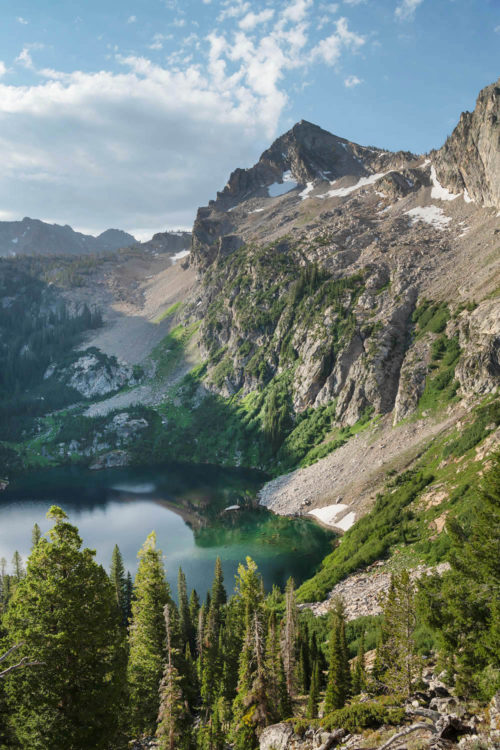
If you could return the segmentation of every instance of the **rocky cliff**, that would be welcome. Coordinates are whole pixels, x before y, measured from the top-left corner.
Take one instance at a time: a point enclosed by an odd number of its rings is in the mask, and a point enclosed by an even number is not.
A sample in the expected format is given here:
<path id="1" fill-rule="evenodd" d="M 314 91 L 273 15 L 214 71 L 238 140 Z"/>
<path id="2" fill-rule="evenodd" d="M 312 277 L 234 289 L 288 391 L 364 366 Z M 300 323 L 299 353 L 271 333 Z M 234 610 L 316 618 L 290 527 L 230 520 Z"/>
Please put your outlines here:
<path id="1" fill-rule="evenodd" d="M 485 88 L 480 92 L 474 112 L 463 112 L 457 126 L 442 148 L 432 155 L 438 177 L 442 184 L 455 194 L 464 193 L 467 200 L 471 200 L 483 205 L 500 209 L 500 78 L 497 82 Z"/>
<path id="2" fill-rule="evenodd" d="M 500 147 L 497 117 L 500 99 L 500 88 L 494 84 L 481 92 L 475 112 L 464 116 L 443 149 L 423 157 L 357 145 L 302 120 L 274 143 L 251 169 L 236 169 L 216 199 L 200 209 L 193 229 L 192 263 L 199 272 L 201 285 L 188 313 L 201 320 L 201 355 L 207 359 L 210 387 L 225 396 L 254 391 L 275 380 L 285 380 L 293 414 L 335 402 L 337 423 L 352 426 L 367 412 L 392 413 L 395 423 L 417 412 L 427 388 L 437 394 L 456 381 L 454 395 L 470 397 L 495 391 L 500 377 L 498 287 L 498 216 L 490 209 L 499 201 Z M 449 352 L 445 358 L 438 353 L 444 346 Z"/>

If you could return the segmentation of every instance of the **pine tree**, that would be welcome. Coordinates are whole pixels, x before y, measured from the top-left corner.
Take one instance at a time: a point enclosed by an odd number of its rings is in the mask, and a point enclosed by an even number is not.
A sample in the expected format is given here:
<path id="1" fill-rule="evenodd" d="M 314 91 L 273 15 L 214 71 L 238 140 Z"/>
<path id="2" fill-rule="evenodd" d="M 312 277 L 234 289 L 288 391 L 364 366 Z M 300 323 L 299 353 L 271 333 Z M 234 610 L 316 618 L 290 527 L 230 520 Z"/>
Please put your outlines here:
<path id="1" fill-rule="evenodd" d="M 313 665 L 310 690 L 309 695 L 306 712 L 306 717 L 312 719 L 317 718 L 318 714 L 318 709 L 320 697 L 320 675 L 319 664 L 316 660 Z"/>
<path id="2" fill-rule="evenodd" d="M 345 620 L 344 607 L 341 600 L 336 601 L 332 615 L 332 625 L 330 634 L 329 653 L 329 662 L 326 693 L 325 698 L 325 713 L 342 708 L 345 704 L 350 692 L 350 673 L 345 631 Z"/>
<path id="3" fill-rule="evenodd" d="M 194 645 L 194 633 L 191 618 L 187 593 L 187 585 L 185 575 L 181 568 L 179 568 L 178 575 L 178 605 L 180 625 L 181 644 L 184 649 L 188 643 L 191 649 Z"/>
<path id="4" fill-rule="evenodd" d="M 223 583 L 223 576 L 220 558 L 216 558 L 214 577 L 211 591 L 210 602 L 204 629 L 204 651 L 201 684 L 201 694 L 203 705 L 208 712 L 211 708 L 219 693 L 223 667 L 219 645 L 219 636 L 223 618 L 223 606 L 227 599 Z"/>
<path id="5" fill-rule="evenodd" d="M 283 662 L 284 666 L 288 694 L 292 697 L 295 695 L 297 682 L 296 667 L 296 650 L 297 628 L 298 615 L 295 595 L 294 582 L 291 577 L 287 582 L 285 593 L 285 616 L 283 624 L 282 645 Z"/>
<path id="6" fill-rule="evenodd" d="M 365 635 L 363 630 L 361 634 L 357 655 L 353 671 L 352 680 L 352 694 L 357 695 L 362 692 L 365 686 L 366 682 L 365 659 Z"/>
<path id="7" fill-rule="evenodd" d="M 266 675 L 268 686 L 268 692 L 269 702 L 273 716 L 273 721 L 279 721 L 292 715 L 292 704 L 286 686 L 286 681 L 281 652 L 279 630 L 275 611 L 271 611 L 268 621 L 265 656 L 266 666 Z"/>
<path id="8" fill-rule="evenodd" d="M 121 619 L 123 624 L 127 626 L 128 616 L 127 591 L 127 584 L 122 556 L 118 546 L 115 544 L 113 551 L 110 572 L 110 578 L 115 594 L 115 598 L 116 604 L 119 610 Z"/>
<path id="9" fill-rule="evenodd" d="M 197 650 L 197 641 L 198 619 L 200 607 L 200 601 L 197 593 L 194 588 L 191 592 L 189 600 L 189 611 L 191 627 L 191 631 L 193 635 L 193 639 L 191 644 L 191 650 L 194 657 Z"/>
<path id="10" fill-rule="evenodd" d="M 130 571 L 127 571 L 126 581 L 125 588 L 125 602 L 126 620 L 127 624 L 130 620 L 132 613 L 133 587 L 133 582 L 132 577 Z"/>
<path id="11" fill-rule="evenodd" d="M 186 747 L 186 739 L 185 722 L 186 714 L 182 692 L 180 685 L 181 679 L 175 666 L 173 657 L 174 651 L 172 640 L 171 605 L 166 603 L 164 610 L 166 641 L 166 662 L 159 690 L 160 702 L 156 735 L 159 741 L 159 750 L 176 750 L 182 747 Z"/>
<path id="12" fill-rule="evenodd" d="M 17 583 L 24 577 L 25 573 L 23 562 L 20 553 L 16 550 L 14 553 L 12 561 L 13 573 L 13 577 L 15 582 Z"/>
<path id="13" fill-rule="evenodd" d="M 417 651 L 414 634 L 417 626 L 417 619 L 415 597 L 416 588 L 407 571 L 403 571 L 399 574 L 393 576 L 389 590 L 381 599 L 384 621 L 384 636 L 383 655 L 384 661 L 388 666 L 385 676 L 385 681 L 392 690 L 406 695 L 410 695 L 421 672 L 422 666 L 421 659 Z"/>
<path id="14" fill-rule="evenodd" d="M 169 588 L 166 582 L 161 553 L 156 546 L 156 535 L 152 531 L 139 553 L 139 561 L 134 590 L 135 599 L 132 603 L 132 618 L 129 630 L 129 648 L 128 678 L 130 699 L 130 729 L 139 735 L 143 733 L 154 734 L 159 707 L 158 686 L 162 676 L 165 648 L 164 608 L 166 604 L 172 605 Z"/>
<path id="15" fill-rule="evenodd" d="M 486 700 L 495 689 L 495 684 L 489 680 L 481 679 L 481 672 L 487 668 L 500 669 L 500 652 L 498 645 L 500 602 L 500 452 L 491 457 L 491 468 L 486 472 L 478 489 L 469 526 L 450 516 L 447 522 L 447 531 L 452 544 L 450 559 L 452 570 L 442 576 L 428 576 L 420 581 L 419 612 L 423 619 L 434 631 L 440 647 L 441 656 L 444 661 L 453 663 L 453 670 L 456 674 L 455 689 L 457 695 L 466 698 L 476 696 Z M 491 685 L 485 693 L 480 683 Z"/>
<path id="16" fill-rule="evenodd" d="M 36 522 L 33 527 L 32 534 L 32 545 L 31 549 L 33 550 L 36 546 L 42 535 L 41 530 L 38 524 Z"/>
<path id="17" fill-rule="evenodd" d="M 119 709 L 124 687 L 124 651 L 122 634 L 114 605 L 112 588 L 104 569 L 94 561 L 94 551 L 81 548 L 82 542 L 77 529 L 68 522 L 66 514 L 54 505 L 47 516 L 56 521 L 47 538 L 41 538 L 29 557 L 27 575 L 20 581 L 5 620 L 9 642 L 23 644 L 19 652 L 30 661 L 40 661 L 41 665 L 30 670 L 21 670 L 6 686 L 14 725 L 20 745 L 25 750 L 66 750 L 71 747 L 75 750 L 106 747 L 116 732 Z"/>

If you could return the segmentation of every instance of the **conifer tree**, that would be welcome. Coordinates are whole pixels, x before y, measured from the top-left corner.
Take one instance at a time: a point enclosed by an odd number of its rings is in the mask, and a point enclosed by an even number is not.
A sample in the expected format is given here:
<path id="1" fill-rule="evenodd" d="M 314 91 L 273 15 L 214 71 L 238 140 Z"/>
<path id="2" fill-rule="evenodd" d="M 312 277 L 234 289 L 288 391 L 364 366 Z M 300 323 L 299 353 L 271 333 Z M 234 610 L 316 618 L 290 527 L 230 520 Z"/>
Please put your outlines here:
<path id="1" fill-rule="evenodd" d="M 297 682 L 296 667 L 296 650 L 297 628 L 298 615 L 293 578 L 289 578 L 286 585 L 285 596 L 285 615 L 283 624 L 282 643 L 282 650 L 284 667 L 288 694 L 292 697 L 295 695 Z"/>
<path id="2" fill-rule="evenodd" d="M 159 690 L 160 702 L 158 717 L 158 725 L 156 733 L 159 743 L 159 750 L 176 750 L 187 746 L 187 733 L 185 725 L 186 711 L 180 684 L 181 680 L 173 660 L 174 650 L 172 639 L 171 604 L 167 603 L 164 609 L 166 644 L 165 648 L 166 654 L 166 662 Z"/>
<path id="3" fill-rule="evenodd" d="M 32 545 L 31 549 L 33 550 L 36 546 L 42 535 L 41 530 L 38 524 L 36 522 L 33 527 L 32 534 Z"/>
<path id="4" fill-rule="evenodd" d="M 132 577 L 130 571 L 127 571 L 126 581 L 125 586 L 125 597 L 126 619 L 127 624 L 131 617 L 132 611 L 133 589 L 133 582 Z"/>
<path id="5" fill-rule="evenodd" d="M 196 641 L 196 633 L 198 622 L 198 615 L 200 607 L 200 601 L 196 589 L 192 589 L 189 599 L 189 610 L 191 623 L 193 631 L 195 635 L 195 643 Z M 194 643 L 192 647 L 196 644 Z"/>
<path id="6" fill-rule="evenodd" d="M 210 602 L 204 629 L 204 651 L 201 684 L 201 697 L 206 711 L 210 710 L 219 692 L 223 666 L 221 656 L 219 638 L 223 617 L 223 607 L 227 598 L 223 583 L 223 576 L 220 558 L 216 558 L 214 577 L 211 591 Z"/>
<path id="7" fill-rule="evenodd" d="M 306 717 L 312 719 L 317 718 L 318 714 L 318 709 L 320 697 L 320 673 L 318 661 L 315 661 L 313 665 L 310 690 L 309 695 L 306 712 Z"/>
<path id="8" fill-rule="evenodd" d="M 132 618 L 129 630 L 129 648 L 128 679 L 130 699 L 130 729 L 139 736 L 141 733 L 154 734 L 159 707 L 158 686 L 162 676 L 165 648 L 164 608 L 166 604 L 173 605 L 163 566 L 161 552 L 156 546 L 156 536 L 153 531 L 146 540 L 138 555 L 139 561 L 134 590 L 134 600 L 132 604 Z"/>
<path id="9" fill-rule="evenodd" d="M 366 684 L 365 657 L 365 635 L 363 630 L 361 634 L 357 655 L 352 676 L 352 694 L 357 695 L 362 692 Z"/>
<path id="10" fill-rule="evenodd" d="M 40 539 L 30 556 L 26 575 L 20 582 L 5 618 L 9 643 L 23 643 L 19 652 L 30 661 L 40 661 L 41 665 L 29 670 L 21 670 L 6 685 L 14 726 L 22 750 L 83 750 L 106 747 L 115 734 L 124 685 L 124 657 L 123 638 L 113 599 L 113 591 L 106 572 L 95 562 L 93 550 L 81 549 L 82 542 L 77 529 L 68 522 L 66 514 L 54 505 L 47 516 L 56 522 L 46 538 Z"/>
<path id="11" fill-rule="evenodd" d="M 22 557 L 21 556 L 17 549 L 14 553 L 12 561 L 13 575 L 14 581 L 17 583 L 22 579 L 25 573 Z"/>
<path id="12" fill-rule="evenodd" d="M 194 633 L 191 619 L 188 599 L 186 578 L 182 568 L 179 568 L 178 575 L 178 606 L 180 626 L 181 644 L 184 649 L 188 643 L 191 649 L 194 644 Z"/>
<path id="13" fill-rule="evenodd" d="M 482 671 L 489 668 L 500 669 L 500 652 L 498 645 L 500 606 L 500 452 L 491 457 L 491 468 L 486 472 L 478 489 L 469 523 L 461 522 L 451 516 L 448 520 L 446 528 L 452 544 L 450 559 L 452 569 L 441 577 L 437 576 L 426 577 L 420 581 L 419 611 L 424 620 L 435 632 L 443 659 L 453 663 L 453 669 L 456 675 L 455 690 L 460 697 L 471 697 L 477 695 L 485 700 L 495 691 L 495 683 L 480 677 Z M 489 685 L 489 689 L 481 688 L 480 683 Z"/>
<path id="14" fill-rule="evenodd" d="M 342 708 L 345 704 L 350 692 L 350 673 L 346 640 L 345 635 L 345 620 L 344 607 L 341 600 L 336 601 L 332 615 L 332 625 L 330 633 L 329 652 L 329 662 L 326 693 L 325 698 L 325 713 Z"/>
<path id="15" fill-rule="evenodd" d="M 128 608 L 127 601 L 127 584 L 122 556 L 118 546 L 115 544 L 113 551 L 110 572 L 110 578 L 115 594 L 115 598 L 116 604 L 119 610 L 121 619 L 123 624 L 127 625 Z"/>
<path id="16" fill-rule="evenodd" d="M 405 695 L 410 695 L 421 673 L 422 665 L 417 649 L 414 636 L 417 624 L 417 619 L 415 597 L 416 588 L 407 571 L 403 571 L 399 574 L 392 576 L 391 584 L 388 592 L 381 597 L 384 621 L 384 636 L 383 655 L 384 661 L 388 666 L 385 676 L 386 683 L 395 692 L 399 692 Z"/>
<path id="17" fill-rule="evenodd" d="M 273 716 L 273 720 L 279 721 L 292 715 L 292 706 L 290 698 L 287 691 L 286 682 L 281 652 L 279 630 L 275 611 L 271 611 L 269 615 L 265 657 L 266 661 L 266 675 L 268 686 L 268 692 L 269 702 Z"/>

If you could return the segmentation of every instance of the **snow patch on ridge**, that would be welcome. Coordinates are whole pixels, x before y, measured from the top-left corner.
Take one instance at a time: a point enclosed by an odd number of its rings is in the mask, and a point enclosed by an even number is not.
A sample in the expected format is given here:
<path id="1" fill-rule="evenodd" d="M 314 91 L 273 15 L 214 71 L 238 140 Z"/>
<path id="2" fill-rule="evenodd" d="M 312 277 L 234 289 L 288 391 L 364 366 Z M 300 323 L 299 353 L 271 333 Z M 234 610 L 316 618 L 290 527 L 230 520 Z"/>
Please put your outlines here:
<path id="1" fill-rule="evenodd" d="M 434 165 L 432 165 L 431 168 L 430 175 L 433 186 L 431 192 L 431 197 L 438 200 L 449 201 L 454 200 L 459 197 L 459 194 L 453 194 L 439 183 Z"/>
<path id="2" fill-rule="evenodd" d="M 312 182 L 308 182 L 306 187 L 300 194 L 299 192 L 299 197 L 303 200 L 308 199 L 309 195 L 314 188 L 314 183 Z"/>
<path id="3" fill-rule="evenodd" d="M 414 208 L 404 213 L 410 217 L 412 224 L 416 223 L 418 221 L 422 221 L 438 229 L 445 229 L 447 225 L 451 221 L 451 217 L 446 216 L 441 208 L 431 205 L 432 206 L 418 207 Z"/>
<path id="4" fill-rule="evenodd" d="M 182 250 L 171 256 L 172 263 L 177 261 L 180 260 L 190 254 L 190 250 Z"/>
<path id="5" fill-rule="evenodd" d="M 315 197 L 321 198 L 338 197 L 345 197 L 349 195 L 360 188 L 372 185 L 387 174 L 387 171 L 382 173 L 378 173 L 365 177 L 360 178 L 356 184 L 349 187 L 346 187 L 330 190 L 323 194 Z M 336 184 L 333 181 L 331 185 Z"/>

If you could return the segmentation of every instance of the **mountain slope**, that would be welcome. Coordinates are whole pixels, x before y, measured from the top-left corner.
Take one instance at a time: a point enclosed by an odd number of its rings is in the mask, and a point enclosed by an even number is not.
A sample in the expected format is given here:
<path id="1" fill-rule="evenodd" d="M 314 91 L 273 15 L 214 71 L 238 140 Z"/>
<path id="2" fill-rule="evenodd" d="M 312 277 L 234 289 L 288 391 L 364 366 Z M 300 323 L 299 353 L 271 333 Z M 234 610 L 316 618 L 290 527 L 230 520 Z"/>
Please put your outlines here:
<path id="1" fill-rule="evenodd" d="M 112 251 L 135 243 L 135 238 L 131 235 L 118 229 L 108 229 L 96 237 L 76 232 L 69 225 L 48 224 L 42 221 L 25 217 L 22 221 L 0 222 L 0 256 L 10 257 L 22 254 L 50 255 L 73 254 L 83 254 Z"/>

